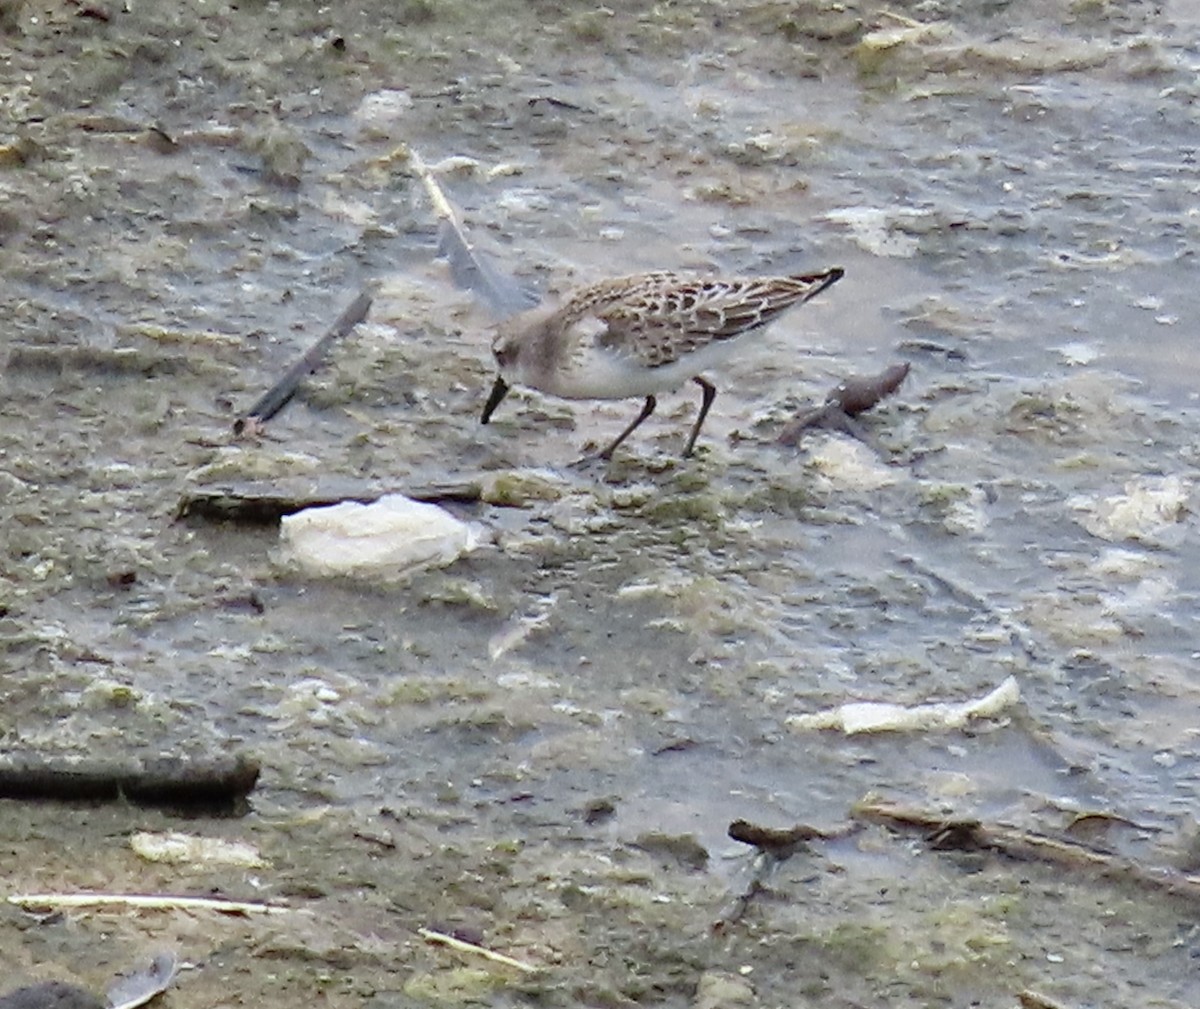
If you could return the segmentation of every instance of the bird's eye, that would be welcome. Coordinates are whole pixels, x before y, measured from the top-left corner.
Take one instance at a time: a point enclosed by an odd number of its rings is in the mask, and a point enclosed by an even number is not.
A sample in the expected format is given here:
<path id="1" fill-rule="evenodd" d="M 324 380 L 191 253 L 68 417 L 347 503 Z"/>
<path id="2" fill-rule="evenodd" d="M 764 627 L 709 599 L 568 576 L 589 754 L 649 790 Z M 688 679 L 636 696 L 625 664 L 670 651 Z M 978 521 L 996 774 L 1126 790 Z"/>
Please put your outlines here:
<path id="1" fill-rule="evenodd" d="M 498 365 L 502 367 L 506 367 L 510 365 L 515 361 L 517 354 L 517 349 L 516 344 L 503 338 L 498 338 L 493 345 L 493 354 Z"/>

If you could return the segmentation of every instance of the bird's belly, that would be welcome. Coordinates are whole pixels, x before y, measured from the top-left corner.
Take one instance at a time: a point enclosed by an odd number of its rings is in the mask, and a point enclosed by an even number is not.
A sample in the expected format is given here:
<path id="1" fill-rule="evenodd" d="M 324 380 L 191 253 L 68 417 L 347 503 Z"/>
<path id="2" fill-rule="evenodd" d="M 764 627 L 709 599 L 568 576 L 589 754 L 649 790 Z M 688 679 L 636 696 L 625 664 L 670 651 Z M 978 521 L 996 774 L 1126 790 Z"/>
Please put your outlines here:
<path id="1" fill-rule="evenodd" d="M 566 399 L 616 399 L 647 396 L 675 389 L 688 380 L 727 360 L 735 348 L 733 339 L 711 343 L 688 354 L 676 361 L 650 368 L 628 356 L 592 349 L 572 361 L 570 367 L 560 369 L 539 384 L 543 391 Z"/>

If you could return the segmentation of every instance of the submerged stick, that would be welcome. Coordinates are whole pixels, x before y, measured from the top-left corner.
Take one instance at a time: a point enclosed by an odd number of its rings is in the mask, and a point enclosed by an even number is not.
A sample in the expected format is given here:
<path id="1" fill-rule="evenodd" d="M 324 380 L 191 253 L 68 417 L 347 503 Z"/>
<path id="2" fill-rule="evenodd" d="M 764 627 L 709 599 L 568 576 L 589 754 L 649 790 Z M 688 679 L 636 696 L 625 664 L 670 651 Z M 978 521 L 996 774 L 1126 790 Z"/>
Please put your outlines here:
<path id="1" fill-rule="evenodd" d="M 369 291 L 364 289 L 344 311 L 322 337 L 316 341 L 302 357 L 288 369 L 278 382 L 257 401 L 244 416 L 234 421 L 233 430 L 234 436 L 251 436 L 260 432 L 263 426 L 289 402 L 303 379 L 317 370 L 323 361 L 333 343 L 347 334 L 366 317 L 373 300 Z"/>
<path id="2" fill-rule="evenodd" d="M 421 927 L 417 929 L 417 934 L 427 941 L 446 946 L 457 951 L 472 954 L 519 970 L 525 973 L 537 973 L 541 968 L 494 951 L 482 946 L 459 939 L 445 933 Z"/>
<path id="3" fill-rule="evenodd" d="M 1032 630 L 999 607 L 995 606 L 984 596 L 952 575 L 946 574 L 928 562 L 911 555 L 891 555 L 898 565 L 928 579 L 957 603 L 974 608 L 1008 633 L 1011 643 L 1020 647 L 1029 660 L 1039 661 L 1039 649 Z"/>
<path id="4" fill-rule="evenodd" d="M 1130 858 L 1110 854 L 1072 841 L 1014 828 L 984 824 L 972 818 L 954 819 L 886 802 L 860 803 L 851 813 L 857 819 L 877 823 L 896 830 L 920 831 L 932 850 L 991 851 L 1015 860 L 1035 862 L 1096 873 L 1100 877 L 1130 882 L 1147 890 L 1183 897 L 1193 901 L 1200 900 L 1200 877 L 1185 874 L 1177 870 L 1144 865 Z"/>

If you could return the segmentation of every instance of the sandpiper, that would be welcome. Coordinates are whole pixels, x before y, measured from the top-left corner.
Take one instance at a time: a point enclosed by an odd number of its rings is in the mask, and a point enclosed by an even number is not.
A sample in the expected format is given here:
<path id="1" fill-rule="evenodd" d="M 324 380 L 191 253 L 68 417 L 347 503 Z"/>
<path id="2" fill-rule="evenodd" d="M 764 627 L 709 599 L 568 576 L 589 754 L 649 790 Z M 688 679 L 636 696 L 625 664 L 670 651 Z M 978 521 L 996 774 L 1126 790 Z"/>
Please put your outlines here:
<path id="1" fill-rule="evenodd" d="M 839 280 L 845 271 L 837 266 L 816 273 L 790 276 L 723 279 L 654 272 L 607 280 L 575 290 L 556 308 L 540 307 L 513 317 L 500 326 L 492 350 L 500 371 L 481 415 L 486 425 L 513 383 L 567 399 L 618 399 L 637 396 L 646 398 L 639 414 L 599 455 L 606 460 L 655 411 L 657 393 L 672 390 L 690 378 L 702 388 L 702 402 L 683 455 L 690 456 L 717 391 L 701 373 L 728 357 L 742 335 L 765 326 L 791 306 L 804 303 Z"/>

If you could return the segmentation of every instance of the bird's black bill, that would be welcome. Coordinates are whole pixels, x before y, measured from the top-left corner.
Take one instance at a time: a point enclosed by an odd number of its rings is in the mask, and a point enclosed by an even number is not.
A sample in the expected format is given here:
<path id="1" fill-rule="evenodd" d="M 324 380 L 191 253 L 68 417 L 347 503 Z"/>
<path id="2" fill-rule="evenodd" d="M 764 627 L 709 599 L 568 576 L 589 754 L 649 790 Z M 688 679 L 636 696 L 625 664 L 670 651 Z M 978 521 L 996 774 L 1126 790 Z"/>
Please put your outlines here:
<path id="1" fill-rule="evenodd" d="M 488 424 L 492 415 L 506 395 L 511 387 L 501 376 L 497 377 L 482 413 L 481 424 Z"/>

